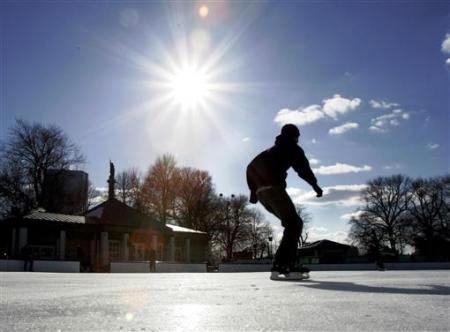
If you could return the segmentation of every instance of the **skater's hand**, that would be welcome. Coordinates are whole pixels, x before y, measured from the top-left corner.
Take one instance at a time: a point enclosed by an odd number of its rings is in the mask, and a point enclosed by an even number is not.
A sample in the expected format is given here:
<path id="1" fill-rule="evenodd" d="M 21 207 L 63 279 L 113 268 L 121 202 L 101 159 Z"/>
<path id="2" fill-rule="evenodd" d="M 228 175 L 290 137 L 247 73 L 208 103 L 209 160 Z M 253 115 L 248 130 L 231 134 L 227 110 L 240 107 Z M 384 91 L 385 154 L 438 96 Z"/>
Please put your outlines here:
<path id="1" fill-rule="evenodd" d="M 316 197 L 322 197 L 323 193 L 322 189 L 317 185 L 316 184 L 313 188 L 316 193 Z"/>

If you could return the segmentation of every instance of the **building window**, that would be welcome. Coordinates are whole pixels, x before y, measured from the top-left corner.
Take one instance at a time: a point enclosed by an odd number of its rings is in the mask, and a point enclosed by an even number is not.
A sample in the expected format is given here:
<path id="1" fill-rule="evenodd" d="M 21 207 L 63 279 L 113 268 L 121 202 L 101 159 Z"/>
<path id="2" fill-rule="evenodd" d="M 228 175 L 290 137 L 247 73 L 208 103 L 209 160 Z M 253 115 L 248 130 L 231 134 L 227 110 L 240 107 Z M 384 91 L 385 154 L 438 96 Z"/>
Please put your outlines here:
<path id="1" fill-rule="evenodd" d="M 34 260 L 35 259 L 55 259 L 57 258 L 55 254 L 55 248 L 54 246 L 34 245 L 30 245 L 30 246 L 32 250 Z"/>
<path id="2" fill-rule="evenodd" d="M 116 240 L 109 240 L 109 256 L 111 260 L 116 260 L 120 259 L 120 241 Z"/>

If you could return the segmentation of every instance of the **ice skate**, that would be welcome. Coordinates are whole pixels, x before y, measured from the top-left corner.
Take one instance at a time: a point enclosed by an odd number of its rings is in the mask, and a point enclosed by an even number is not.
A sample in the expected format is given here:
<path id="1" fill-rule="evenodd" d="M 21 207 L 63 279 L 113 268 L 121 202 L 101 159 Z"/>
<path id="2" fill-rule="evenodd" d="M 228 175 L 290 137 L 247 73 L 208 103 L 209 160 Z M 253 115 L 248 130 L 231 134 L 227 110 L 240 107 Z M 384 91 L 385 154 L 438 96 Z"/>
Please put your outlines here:
<path id="1" fill-rule="evenodd" d="M 309 277 L 309 269 L 302 267 L 298 269 L 295 269 L 291 270 L 288 268 L 273 267 L 271 270 L 271 274 L 270 279 L 273 280 L 301 280 L 308 279 Z"/>
<path id="2" fill-rule="evenodd" d="M 294 272 L 287 272 L 281 273 L 277 271 L 272 271 L 271 274 L 270 279 L 273 280 L 302 280 L 309 279 L 309 273 Z"/>

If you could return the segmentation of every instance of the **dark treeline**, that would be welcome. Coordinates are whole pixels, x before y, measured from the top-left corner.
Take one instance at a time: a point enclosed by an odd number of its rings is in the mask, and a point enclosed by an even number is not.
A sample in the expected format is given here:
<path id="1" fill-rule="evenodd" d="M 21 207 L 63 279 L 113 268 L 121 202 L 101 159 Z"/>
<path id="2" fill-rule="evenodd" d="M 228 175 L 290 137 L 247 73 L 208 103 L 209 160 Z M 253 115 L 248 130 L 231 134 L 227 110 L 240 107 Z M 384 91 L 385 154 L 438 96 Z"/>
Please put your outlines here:
<path id="1" fill-rule="evenodd" d="M 212 259 L 232 259 L 239 253 L 244 252 L 246 257 L 260 258 L 269 256 L 270 241 L 273 237 L 272 229 L 261 213 L 248 205 L 248 198 L 243 195 L 224 196 L 216 192 L 211 176 L 206 170 L 178 166 L 174 157 L 170 155 L 162 155 L 144 173 L 135 168 L 120 171 L 116 177 L 116 198 L 150 216 L 165 223 L 170 223 L 206 232 L 209 238 Z M 58 170 L 81 169 L 85 162 L 85 158 L 76 144 L 72 142 L 62 130 L 55 126 L 17 120 L 0 146 L 0 212 L 3 217 L 10 216 L 20 217 L 34 209 L 43 206 L 42 195 L 45 174 L 49 169 Z M 90 207 L 101 193 L 91 185 L 88 194 Z"/>
<path id="2" fill-rule="evenodd" d="M 394 259 L 404 252 L 406 246 L 414 247 L 414 255 L 421 256 L 429 260 L 450 260 L 450 175 L 425 179 L 419 178 L 413 179 L 403 175 L 395 175 L 388 177 L 379 177 L 368 182 L 367 187 L 362 193 L 363 206 L 359 209 L 361 213 L 349 221 L 351 226 L 349 237 L 362 249 L 369 251 L 373 248 L 381 248 L 386 252 L 390 252 Z"/>

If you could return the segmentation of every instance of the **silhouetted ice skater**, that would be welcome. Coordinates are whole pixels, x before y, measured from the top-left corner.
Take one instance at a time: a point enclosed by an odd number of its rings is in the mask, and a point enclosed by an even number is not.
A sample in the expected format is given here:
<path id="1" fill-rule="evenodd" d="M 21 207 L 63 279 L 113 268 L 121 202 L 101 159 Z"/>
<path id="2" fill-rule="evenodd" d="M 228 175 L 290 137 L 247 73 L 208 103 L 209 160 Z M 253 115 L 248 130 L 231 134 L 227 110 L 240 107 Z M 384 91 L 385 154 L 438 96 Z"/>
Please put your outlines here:
<path id="1" fill-rule="evenodd" d="M 250 202 L 255 204 L 259 201 L 266 209 L 280 219 L 284 230 L 281 242 L 274 259 L 271 271 L 271 279 L 303 279 L 308 277 L 308 269 L 300 265 L 297 255 L 297 246 L 303 227 L 303 222 L 286 190 L 286 184 L 287 170 L 291 167 L 297 172 L 300 177 L 312 186 L 318 197 L 322 197 L 322 189 L 318 186 L 316 178 L 311 169 L 303 150 L 298 144 L 300 133 L 297 127 L 292 124 L 285 124 L 281 130 L 281 134 L 276 137 L 275 145 L 257 155 L 250 163 L 247 168 L 247 181 L 250 191 Z"/>

